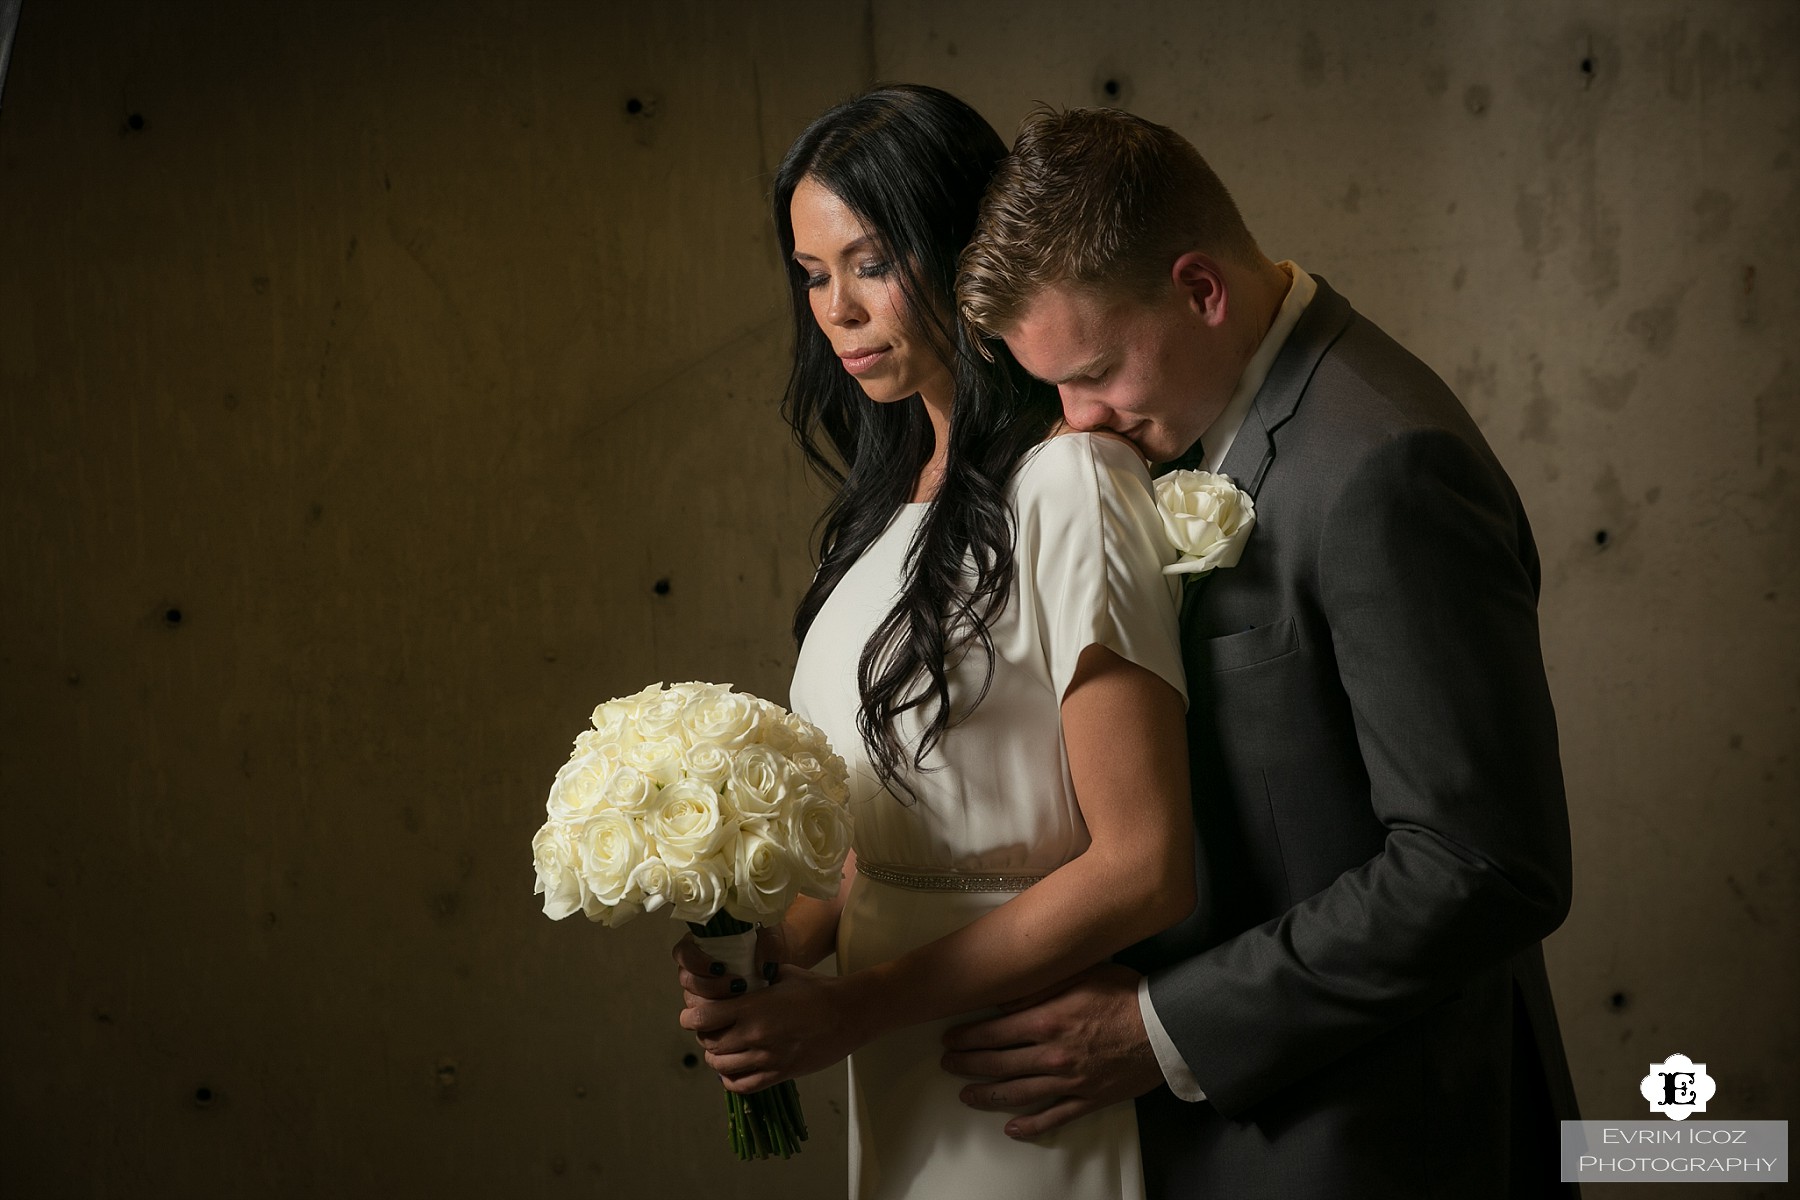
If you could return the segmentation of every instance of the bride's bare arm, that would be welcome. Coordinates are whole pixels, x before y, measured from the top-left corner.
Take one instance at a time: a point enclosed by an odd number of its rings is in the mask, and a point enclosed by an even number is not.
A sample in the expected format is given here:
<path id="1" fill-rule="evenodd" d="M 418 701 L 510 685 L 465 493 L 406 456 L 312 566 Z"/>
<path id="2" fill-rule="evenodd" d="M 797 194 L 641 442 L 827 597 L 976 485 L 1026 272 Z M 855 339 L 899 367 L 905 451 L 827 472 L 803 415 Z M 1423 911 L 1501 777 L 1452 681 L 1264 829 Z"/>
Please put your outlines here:
<path id="1" fill-rule="evenodd" d="M 842 881 L 835 895 L 828 902 L 801 895 L 791 905 L 778 928 L 782 953 L 776 960 L 810 969 L 835 952 L 838 925 L 847 893 L 856 873 L 856 858 L 853 850 L 846 855 Z"/>
<path id="2" fill-rule="evenodd" d="M 835 980 L 786 967 L 772 989 L 721 1002 L 690 993 L 681 1023 L 702 1035 L 709 1063 L 735 1091 L 753 1091 L 829 1065 L 887 1030 L 999 1003 L 1053 984 L 1186 917 L 1195 902 L 1184 712 L 1179 694 L 1158 676 L 1099 645 L 1085 650 L 1061 708 L 1071 774 L 1092 842 L 1085 852 L 1018 896 L 969 925 L 893 960 Z"/>

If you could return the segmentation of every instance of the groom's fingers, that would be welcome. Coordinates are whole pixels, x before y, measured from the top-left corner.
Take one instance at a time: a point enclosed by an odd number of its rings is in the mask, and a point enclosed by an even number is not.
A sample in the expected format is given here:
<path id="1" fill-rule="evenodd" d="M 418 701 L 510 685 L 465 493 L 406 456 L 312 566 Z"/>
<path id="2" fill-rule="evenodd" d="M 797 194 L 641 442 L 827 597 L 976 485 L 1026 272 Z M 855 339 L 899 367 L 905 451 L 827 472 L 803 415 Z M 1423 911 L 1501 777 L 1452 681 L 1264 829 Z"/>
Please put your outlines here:
<path id="1" fill-rule="evenodd" d="M 1054 1130 L 1087 1113 L 1095 1110 L 1096 1106 L 1092 1101 L 1077 1097 L 1069 1097 L 1038 1113 L 1016 1117 L 1007 1123 L 1004 1130 L 1008 1137 L 1020 1140 L 1030 1140 Z"/>
<path id="2" fill-rule="evenodd" d="M 1039 1112 L 1067 1097 L 1068 1088 L 1067 1081 L 1045 1076 L 1029 1076 L 993 1082 L 972 1084 L 963 1088 L 958 1097 L 967 1106 L 982 1111 L 1022 1114 Z"/>
<path id="3" fill-rule="evenodd" d="M 952 1052 L 941 1056 L 940 1065 L 948 1073 L 965 1079 L 995 1081 L 1014 1079 L 1040 1072 L 1038 1060 L 1041 1056 L 1034 1054 L 1035 1047 L 1015 1047 L 1005 1049 Z"/>
<path id="4" fill-rule="evenodd" d="M 1038 1022 L 1026 1014 L 1007 1014 L 1001 1016 L 955 1026 L 946 1031 L 942 1039 L 944 1046 L 951 1051 L 995 1050 L 1018 1046 L 1040 1040 Z"/>

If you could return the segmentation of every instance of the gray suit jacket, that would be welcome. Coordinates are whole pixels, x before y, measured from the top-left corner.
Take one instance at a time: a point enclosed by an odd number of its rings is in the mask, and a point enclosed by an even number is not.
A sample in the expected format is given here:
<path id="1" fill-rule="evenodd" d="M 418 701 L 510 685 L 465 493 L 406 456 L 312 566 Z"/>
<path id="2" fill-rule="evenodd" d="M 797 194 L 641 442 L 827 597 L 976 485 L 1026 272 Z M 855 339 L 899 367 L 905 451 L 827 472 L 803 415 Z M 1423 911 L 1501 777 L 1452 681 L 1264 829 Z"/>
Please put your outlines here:
<path id="1" fill-rule="evenodd" d="M 1200 901 L 1192 918 L 1123 958 L 1150 971 L 1154 1006 L 1209 1098 L 1187 1105 L 1162 1088 L 1138 1102 L 1150 1194 L 1219 1200 L 1554 1196 L 1557 1119 L 1576 1115 L 1539 944 L 1566 916 L 1570 893 L 1570 846 L 1555 724 L 1535 622 L 1539 563 L 1519 497 L 1471 419 L 1439 378 L 1319 280 L 1319 289 L 1278 357 L 1223 465 L 1256 499 L 1257 522 L 1240 563 L 1188 587 L 1183 612 Z"/>

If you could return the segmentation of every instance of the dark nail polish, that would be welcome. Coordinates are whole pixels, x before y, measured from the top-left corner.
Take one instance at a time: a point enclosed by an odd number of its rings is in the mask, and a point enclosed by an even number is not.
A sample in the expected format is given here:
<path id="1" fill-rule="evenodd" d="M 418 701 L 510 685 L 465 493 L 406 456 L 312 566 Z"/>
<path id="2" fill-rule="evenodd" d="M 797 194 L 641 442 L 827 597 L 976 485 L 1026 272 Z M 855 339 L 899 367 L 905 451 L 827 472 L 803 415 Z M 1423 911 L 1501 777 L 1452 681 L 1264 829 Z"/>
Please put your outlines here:
<path id="1" fill-rule="evenodd" d="M 764 963 L 762 970 L 762 974 L 765 980 L 773 982 L 779 974 L 779 964 L 773 961 L 769 961 Z"/>
<path id="2" fill-rule="evenodd" d="M 741 978 L 734 978 L 729 985 L 729 989 L 731 993 L 736 994 L 743 993 L 747 986 L 746 981 Z"/>
<path id="3" fill-rule="evenodd" d="M 715 961 L 709 964 L 709 972 L 714 976 L 719 976 L 724 974 L 726 969 L 725 964 Z"/>

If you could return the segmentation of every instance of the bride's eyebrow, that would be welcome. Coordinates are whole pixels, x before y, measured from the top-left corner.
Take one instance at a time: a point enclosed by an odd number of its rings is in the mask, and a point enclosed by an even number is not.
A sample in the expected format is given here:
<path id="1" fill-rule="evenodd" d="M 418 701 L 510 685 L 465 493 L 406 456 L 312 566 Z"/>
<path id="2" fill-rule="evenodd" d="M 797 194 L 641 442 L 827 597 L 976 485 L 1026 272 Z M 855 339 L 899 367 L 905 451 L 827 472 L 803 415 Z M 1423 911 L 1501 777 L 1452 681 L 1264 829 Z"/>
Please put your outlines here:
<path id="1" fill-rule="evenodd" d="M 866 249 L 877 248 L 877 244 L 871 235 L 863 235 L 848 243 L 840 253 L 846 255 Z M 818 257 L 796 249 L 793 254 L 793 258 L 797 261 L 822 262 Z"/>

